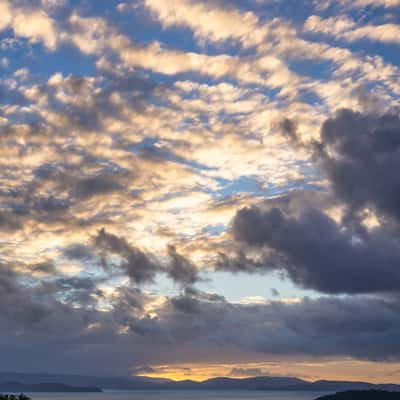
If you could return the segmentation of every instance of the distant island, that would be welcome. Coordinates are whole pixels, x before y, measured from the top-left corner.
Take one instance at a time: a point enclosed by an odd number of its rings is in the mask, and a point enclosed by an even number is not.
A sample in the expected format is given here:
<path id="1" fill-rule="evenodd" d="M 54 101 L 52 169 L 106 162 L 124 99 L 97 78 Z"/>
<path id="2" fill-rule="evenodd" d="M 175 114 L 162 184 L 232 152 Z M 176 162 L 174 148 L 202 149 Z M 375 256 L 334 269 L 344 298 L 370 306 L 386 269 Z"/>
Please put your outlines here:
<path id="1" fill-rule="evenodd" d="M 61 383 L 38 383 L 34 384 L 30 383 L 12 382 L 2 382 L 0 385 L 0 393 L 19 393 L 26 392 L 30 393 L 35 392 L 49 393 L 74 392 L 83 392 L 87 393 L 92 392 L 94 393 L 99 392 L 103 390 L 95 386 L 72 386 Z M 29 400 L 26 395 L 26 398 L 6 399 L 0 398 L 0 400 Z"/>
<path id="2" fill-rule="evenodd" d="M 175 381 L 162 378 L 154 378 L 138 376 L 127 376 L 123 377 L 113 376 L 93 376 L 58 374 L 33 374 L 10 372 L 0 372 L 0 393 L 62 392 L 100 392 L 104 390 L 187 390 L 233 390 L 276 391 L 300 391 L 332 393 L 350 391 L 367 391 L 371 390 L 393 392 L 400 392 L 400 385 L 392 384 L 374 384 L 366 382 L 348 381 L 334 381 L 322 380 L 311 382 L 294 377 L 272 376 L 262 376 L 246 378 L 233 378 L 225 377 L 213 378 L 200 382 L 191 380 Z M 400 393 L 396 394 L 400 400 Z"/>
<path id="3" fill-rule="evenodd" d="M 399 393 L 386 391 L 374 390 L 369 390 L 365 391 L 348 391 L 320 397 L 315 400 L 399 400 Z"/>

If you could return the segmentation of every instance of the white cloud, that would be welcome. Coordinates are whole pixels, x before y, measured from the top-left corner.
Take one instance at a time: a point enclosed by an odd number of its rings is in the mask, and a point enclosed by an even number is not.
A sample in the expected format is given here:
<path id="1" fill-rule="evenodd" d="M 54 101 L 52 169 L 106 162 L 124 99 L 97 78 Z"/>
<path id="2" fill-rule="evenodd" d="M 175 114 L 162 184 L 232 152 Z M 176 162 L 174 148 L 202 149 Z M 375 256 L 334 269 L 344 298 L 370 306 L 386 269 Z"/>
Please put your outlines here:
<path id="1" fill-rule="evenodd" d="M 323 34 L 335 37 L 337 39 L 342 39 L 351 42 L 364 39 L 377 42 L 392 43 L 400 43 L 400 25 L 392 24 L 358 26 L 356 22 L 345 16 L 333 17 L 322 19 L 321 17 L 313 15 L 308 18 L 305 23 L 304 26 L 305 31 L 314 33 Z"/>
<path id="2" fill-rule="evenodd" d="M 314 0 L 313 3 L 317 10 L 325 10 L 332 6 L 338 5 L 345 8 L 349 10 L 354 9 L 360 9 L 366 7 L 380 7 L 389 9 L 394 8 L 400 6 L 400 0 Z"/>
<path id="3" fill-rule="evenodd" d="M 49 50 L 55 50 L 58 39 L 58 34 L 55 23 L 43 10 L 33 10 L 21 7 L 16 7 L 7 0 L 2 0 L 0 3 L 0 31 L 9 28 L 13 29 L 15 35 L 26 38 L 35 43 L 40 42 L 44 44 Z"/>
<path id="4" fill-rule="evenodd" d="M 341 0 L 341 3 L 349 7 L 350 8 L 361 8 L 369 6 L 378 7 L 392 8 L 400 6 L 400 0 L 354 0 L 356 1 L 350 0 Z"/>
<path id="5" fill-rule="evenodd" d="M 261 25 L 257 16 L 251 12 L 243 12 L 233 9 L 222 8 L 207 2 L 197 2 L 190 0 L 173 0 L 169 1 L 159 0 L 144 0 L 144 4 L 151 12 L 153 16 L 159 20 L 164 27 L 179 26 L 188 27 L 193 31 L 196 38 L 201 41 L 221 42 L 228 40 L 235 40 L 245 46 L 255 46 L 262 42 L 269 32 L 269 28 L 267 24 Z"/>

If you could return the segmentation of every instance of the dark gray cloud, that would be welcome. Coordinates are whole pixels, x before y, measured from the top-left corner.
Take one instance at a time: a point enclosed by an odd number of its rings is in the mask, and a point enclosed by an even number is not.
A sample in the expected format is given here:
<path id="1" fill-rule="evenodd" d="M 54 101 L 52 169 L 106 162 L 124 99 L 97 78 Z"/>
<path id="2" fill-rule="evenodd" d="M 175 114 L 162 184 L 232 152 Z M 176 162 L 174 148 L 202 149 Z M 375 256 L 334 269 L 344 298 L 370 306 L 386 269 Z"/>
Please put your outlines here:
<path id="1" fill-rule="evenodd" d="M 170 262 L 167 267 L 167 272 L 170 277 L 176 282 L 178 282 L 184 285 L 192 285 L 200 279 L 197 267 L 194 265 L 187 259 L 178 253 L 175 247 L 171 245 L 168 248 L 168 254 L 170 258 Z"/>
<path id="2" fill-rule="evenodd" d="M 88 246 L 80 244 L 74 244 L 69 246 L 64 249 L 64 253 L 65 257 L 66 257 L 73 260 L 82 260 L 89 259 L 93 257 L 93 252 L 90 246 Z"/>
<path id="3" fill-rule="evenodd" d="M 134 247 L 128 243 L 125 239 L 109 233 L 102 229 L 98 233 L 94 239 L 94 245 L 105 252 L 117 255 L 122 258 L 119 268 L 125 271 L 128 276 L 136 283 L 146 283 L 153 282 L 154 278 L 161 268 L 158 262 L 149 255 Z"/>
<path id="4" fill-rule="evenodd" d="M 321 129 L 321 140 L 316 146 L 316 154 L 324 171 L 331 182 L 334 193 L 339 198 L 353 211 L 361 211 L 365 207 L 372 207 L 380 214 L 400 220 L 400 177 L 397 172 L 400 166 L 400 118 L 396 113 L 380 115 L 358 113 L 351 110 L 344 109 L 337 112 L 336 117 L 326 120 Z"/>
<path id="5" fill-rule="evenodd" d="M 20 220 L 16 214 L 9 212 L 0 212 L 0 226 L 1 230 L 6 231 L 13 231 L 21 229 L 22 225 Z"/>
<path id="6" fill-rule="evenodd" d="M 315 209 L 307 209 L 298 217 L 288 215 L 278 208 L 263 211 L 256 207 L 241 209 L 236 215 L 233 225 L 233 232 L 236 239 L 250 246 L 262 247 L 266 246 L 281 256 L 281 263 L 265 262 L 265 268 L 278 269 L 285 271 L 292 280 L 299 285 L 327 293 L 362 293 L 392 291 L 400 291 L 400 271 L 398 267 L 400 260 L 400 246 L 397 240 L 380 231 L 374 232 L 366 232 L 362 237 L 358 237 L 351 231 L 339 225 L 322 211 Z"/>
<path id="7" fill-rule="evenodd" d="M 271 295 L 274 297 L 279 297 L 280 295 L 279 291 L 275 288 L 271 288 Z"/>
<path id="8" fill-rule="evenodd" d="M 226 301 L 225 297 L 216 293 L 210 293 L 202 291 L 199 290 L 193 287 L 186 287 L 184 291 L 185 295 L 191 297 L 205 301 L 210 302 L 226 302 Z"/>
<path id="9" fill-rule="evenodd" d="M 25 285 L 24 278 L 7 267 L 0 266 L 0 321 L 2 328 L 1 354 L 8 367 L 13 369 L 24 363 L 25 371 L 50 370 L 57 366 L 64 372 L 125 374 L 129 370 L 140 370 L 141 366 L 164 363 L 190 362 L 194 359 L 219 362 L 237 357 L 238 363 L 246 352 L 256 352 L 279 356 L 289 355 L 308 356 L 345 356 L 373 360 L 400 360 L 400 353 L 397 338 L 400 333 L 400 310 L 398 297 L 373 298 L 356 296 L 332 298 L 304 299 L 295 304 L 286 304 L 278 301 L 263 305 L 249 305 L 231 304 L 219 295 L 203 292 L 191 287 L 186 289 L 178 296 L 165 299 L 152 306 L 152 314 L 145 312 L 147 305 L 152 299 L 138 288 L 122 286 L 118 288 L 111 298 L 97 288 L 96 281 L 85 278 L 47 278 L 33 285 Z M 93 296 L 106 301 L 109 308 L 106 312 L 98 308 L 90 300 Z M 115 248 L 126 245 L 118 243 Z"/>
<path id="10" fill-rule="evenodd" d="M 172 302 L 173 307 L 178 311 L 187 314 L 200 314 L 202 311 L 200 302 L 197 299 L 189 297 L 178 297 L 180 298 L 173 299 Z"/>
<path id="11" fill-rule="evenodd" d="M 0 264 L 0 322 L 2 319 L 4 323 L 9 324 L 9 326 L 28 327 L 39 322 L 47 315 L 49 311 L 48 307 L 44 304 L 34 300 L 32 296 L 33 290 L 28 286 L 23 286 L 18 282 L 19 276 L 8 267 Z"/>
<path id="12" fill-rule="evenodd" d="M 95 158 L 85 152 L 78 149 L 70 148 L 71 153 L 82 158 L 81 162 L 75 165 L 61 162 L 54 164 L 43 164 L 34 170 L 35 179 L 31 182 L 31 186 L 38 188 L 51 184 L 53 187 L 53 193 L 63 197 L 63 200 L 52 197 L 42 199 L 37 197 L 32 201 L 34 210 L 47 211 L 47 212 L 67 210 L 72 204 L 84 201 L 98 195 L 106 196 L 113 193 L 118 192 L 122 194 L 126 192 L 123 182 L 127 180 L 133 181 L 135 175 L 114 165 L 110 160 L 103 160 L 99 158 Z M 69 197 L 65 197 L 65 191 Z"/>
<path id="13" fill-rule="evenodd" d="M 79 198 L 85 199 L 99 194 L 106 194 L 116 192 L 123 192 L 123 186 L 119 183 L 115 177 L 111 176 L 93 176 L 91 177 L 85 178 L 78 181 L 73 191 L 73 195 Z"/>
<path id="14" fill-rule="evenodd" d="M 296 123 L 292 119 L 286 118 L 282 119 L 279 124 L 279 129 L 284 136 L 289 140 L 293 142 L 299 142 L 299 136 L 297 131 L 297 127 Z"/>
<path id="15" fill-rule="evenodd" d="M 132 288 L 122 287 L 118 289 L 118 307 L 119 313 L 125 313 L 127 314 L 132 313 L 132 310 L 143 310 L 145 302 L 145 297 L 142 292 L 139 288 Z"/>
<path id="16" fill-rule="evenodd" d="M 46 261 L 44 262 L 38 263 L 31 266 L 30 265 L 30 269 L 34 272 L 39 272 L 47 274 L 52 274 L 54 273 L 56 269 L 54 263 L 50 261 Z"/>
<path id="17" fill-rule="evenodd" d="M 306 354 L 323 356 L 346 355 L 369 359 L 397 359 L 400 349 L 397 345 L 390 349 L 390 344 L 399 328 L 398 324 L 393 320 L 400 310 L 396 301 L 361 298 L 322 298 L 314 300 L 306 299 L 299 303 L 290 305 L 278 302 L 259 306 L 244 306 L 220 303 L 199 302 L 191 314 L 188 308 L 177 310 L 193 328 L 193 339 L 198 339 L 203 332 L 194 332 L 196 327 L 207 321 L 209 330 L 204 339 L 215 343 L 233 344 L 243 349 L 271 354 Z M 219 318 L 217 322 L 212 318 L 215 313 Z"/>
<path id="18" fill-rule="evenodd" d="M 183 286 L 189 286 L 194 284 L 200 280 L 199 272 L 196 266 L 192 264 L 189 260 L 177 252 L 176 248 L 172 245 L 168 246 L 168 262 L 163 263 L 153 255 L 142 251 L 132 245 L 125 239 L 109 233 L 102 229 L 98 233 L 94 239 L 94 246 L 103 251 L 103 255 L 107 255 L 108 253 L 117 255 L 121 257 L 122 261 L 119 265 L 119 269 L 123 270 L 136 284 L 153 282 L 156 275 L 160 273 L 165 273 L 175 282 Z M 75 251 L 71 255 L 76 256 Z"/>
<path id="19" fill-rule="evenodd" d="M 257 271 L 280 270 L 299 286 L 327 293 L 359 293 L 396 292 L 400 290 L 400 243 L 397 230 L 392 228 L 400 221 L 400 182 L 397 172 L 400 162 L 400 119 L 397 115 L 387 114 L 381 116 L 357 113 L 350 110 L 340 110 L 335 117 L 326 121 L 322 126 L 320 141 L 313 143 L 312 148 L 317 161 L 331 183 L 332 193 L 325 195 L 325 202 L 320 199 L 311 199 L 297 193 L 269 201 L 261 205 L 239 210 L 232 223 L 232 233 L 239 246 L 236 258 L 225 257 L 218 267 L 234 270 Z M 280 127 L 295 145 L 299 144 L 295 124 L 286 119 Z M 363 220 L 367 206 L 373 210 L 381 225 L 373 228 L 364 226 Z M 326 209 L 331 205 L 340 205 L 345 211 L 345 216 L 338 222 L 328 215 Z M 246 254 L 245 246 L 259 249 L 263 257 L 253 264 Z"/>

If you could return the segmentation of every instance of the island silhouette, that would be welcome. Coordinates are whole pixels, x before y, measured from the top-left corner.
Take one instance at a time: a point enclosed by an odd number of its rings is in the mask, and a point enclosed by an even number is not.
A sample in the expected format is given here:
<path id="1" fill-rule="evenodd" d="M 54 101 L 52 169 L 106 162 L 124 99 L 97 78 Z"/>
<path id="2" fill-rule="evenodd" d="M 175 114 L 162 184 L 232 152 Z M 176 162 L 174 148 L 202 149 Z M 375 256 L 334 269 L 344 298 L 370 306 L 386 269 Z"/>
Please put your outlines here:
<path id="1" fill-rule="evenodd" d="M 334 394 L 320 397 L 316 400 L 400 400 L 400 392 L 395 392 L 376 390 L 365 390 L 363 391 L 349 391 L 341 392 Z"/>

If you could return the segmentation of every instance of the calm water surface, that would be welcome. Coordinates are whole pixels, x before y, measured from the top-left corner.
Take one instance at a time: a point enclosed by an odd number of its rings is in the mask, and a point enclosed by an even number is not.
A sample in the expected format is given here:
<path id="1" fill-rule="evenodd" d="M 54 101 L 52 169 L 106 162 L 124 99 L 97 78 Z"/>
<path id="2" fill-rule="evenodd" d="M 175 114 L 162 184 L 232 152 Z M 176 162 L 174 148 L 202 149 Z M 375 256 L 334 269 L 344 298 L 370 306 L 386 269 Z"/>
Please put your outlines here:
<path id="1" fill-rule="evenodd" d="M 138 391 L 124 392 L 112 391 L 101 393 L 31 393 L 32 400 L 313 400 L 325 394 L 320 392 L 313 393 L 311 392 L 291 392 L 284 391 L 280 392 L 258 391 L 187 391 L 182 390 L 178 391 Z"/>

